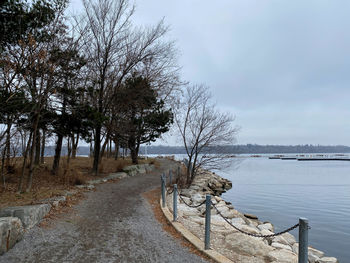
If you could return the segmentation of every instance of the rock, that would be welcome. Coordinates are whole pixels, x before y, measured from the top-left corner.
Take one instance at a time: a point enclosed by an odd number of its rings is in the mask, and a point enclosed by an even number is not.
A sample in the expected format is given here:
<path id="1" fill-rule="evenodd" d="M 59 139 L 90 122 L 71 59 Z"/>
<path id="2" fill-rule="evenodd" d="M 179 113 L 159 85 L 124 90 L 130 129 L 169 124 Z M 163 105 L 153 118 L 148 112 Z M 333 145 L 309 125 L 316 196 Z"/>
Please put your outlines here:
<path id="1" fill-rule="evenodd" d="M 137 175 L 138 171 L 138 166 L 136 165 L 130 165 L 132 166 L 128 166 L 123 168 L 123 172 L 127 173 L 129 176 L 133 176 Z"/>
<path id="2" fill-rule="evenodd" d="M 274 231 L 274 229 L 271 223 L 263 223 L 265 224 L 261 224 L 256 227 L 260 230 L 264 230 L 264 229 L 268 230 L 272 232 Z"/>
<path id="3" fill-rule="evenodd" d="M 252 214 L 244 214 L 245 217 L 251 219 L 257 220 L 258 218 L 258 217 Z"/>
<path id="4" fill-rule="evenodd" d="M 241 218 L 232 218 L 231 221 L 233 225 L 238 226 L 236 225 L 241 225 L 245 224 L 245 221 Z"/>
<path id="5" fill-rule="evenodd" d="M 233 209 L 229 209 L 226 211 L 221 212 L 224 217 L 228 219 L 231 219 L 235 217 L 235 213 L 234 213 Z"/>
<path id="6" fill-rule="evenodd" d="M 272 242 L 271 246 L 276 248 L 289 250 L 292 251 L 292 248 L 288 245 L 283 244 L 276 242 Z"/>
<path id="7" fill-rule="evenodd" d="M 124 172 L 119 172 L 117 173 L 113 173 L 109 174 L 106 178 L 105 176 L 105 179 L 110 180 L 116 179 L 120 179 L 124 178 L 128 176 L 128 174 Z"/>
<path id="8" fill-rule="evenodd" d="M 334 257 L 323 257 L 316 262 L 318 263 L 338 263 L 338 260 Z"/>
<path id="9" fill-rule="evenodd" d="M 285 233 L 280 236 L 283 237 L 286 241 L 288 244 L 288 245 L 293 246 L 294 243 L 296 243 L 296 239 L 295 238 L 292 234 L 288 233 Z"/>
<path id="10" fill-rule="evenodd" d="M 297 263 L 298 261 L 297 255 L 289 250 L 283 249 L 276 249 L 268 253 L 269 258 L 270 256 L 270 261 L 275 261 L 281 263 Z"/>
<path id="11" fill-rule="evenodd" d="M 309 263 L 315 263 L 319 261 L 317 260 L 321 259 L 315 255 L 311 253 L 308 253 L 308 259 Z"/>
<path id="12" fill-rule="evenodd" d="M 205 196 L 198 193 L 194 194 L 192 197 L 191 195 L 192 203 L 196 204 L 200 204 L 201 203 L 206 199 Z"/>
<path id="13" fill-rule="evenodd" d="M 247 254 L 253 256 L 260 256 L 264 257 L 268 255 L 268 253 L 273 251 L 272 247 L 266 244 L 262 240 L 258 238 L 254 238 L 238 232 L 237 232 L 226 236 L 225 242 L 227 247 L 228 248 L 232 250 L 241 254 Z"/>
<path id="14" fill-rule="evenodd" d="M 321 251 L 311 247 L 308 247 L 308 253 L 309 255 L 312 254 L 320 258 L 324 257 L 324 255 L 325 253 Z"/>
<path id="15" fill-rule="evenodd" d="M 197 209 L 188 207 L 187 205 L 183 204 L 178 204 L 178 212 L 179 216 L 199 216 L 199 211 Z"/>
<path id="16" fill-rule="evenodd" d="M 21 221 L 25 229 L 28 229 L 34 226 L 41 221 L 44 216 L 48 214 L 51 208 L 51 204 L 39 204 L 41 205 L 22 206 L 12 207 L 8 207 L 0 210 L 0 217 L 18 217 Z"/>
<path id="17" fill-rule="evenodd" d="M 275 242 L 280 243 L 285 245 L 289 245 L 288 241 L 283 237 L 281 236 L 283 235 L 281 235 L 274 237 L 272 240 L 272 242 Z"/>
<path id="18" fill-rule="evenodd" d="M 1 255 L 6 252 L 15 245 L 15 243 L 22 239 L 24 232 L 24 231 L 21 220 L 19 218 L 15 217 L 1 217 L 0 220 L 0 255 Z"/>
<path id="19" fill-rule="evenodd" d="M 218 202 L 223 201 L 223 199 L 222 198 L 218 196 L 214 196 L 215 200 Z"/>
<path id="20" fill-rule="evenodd" d="M 264 229 L 260 231 L 261 236 L 262 235 L 266 235 L 265 236 L 274 234 L 274 233 L 266 229 Z M 269 245 L 271 245 L 273 237 L 267 237 L 263 239 L 266 240 Z"/>

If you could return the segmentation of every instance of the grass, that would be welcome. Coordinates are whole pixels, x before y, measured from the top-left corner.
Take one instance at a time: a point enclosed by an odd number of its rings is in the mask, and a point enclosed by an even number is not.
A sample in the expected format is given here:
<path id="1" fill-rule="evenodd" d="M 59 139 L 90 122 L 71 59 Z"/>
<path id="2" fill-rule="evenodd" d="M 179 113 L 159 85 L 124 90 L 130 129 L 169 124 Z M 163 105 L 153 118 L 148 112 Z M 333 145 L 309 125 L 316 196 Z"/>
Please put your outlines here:
<path id="1" fill-rule="evenodd" d="M 62 156 L 58 173 L 56 176 L 51 174 L 51 169 L 53 162 L 53 157 L 45 157 L 45 163 L 35 168 L 33 180 L 32 190 L 28 193 L 17 194 L 17 189 L 21 172 L 22 158 L 14 158 L 12 161 L 12 172 L 6 176 L 6 188 L 1 187 L 0 192 L 0 209 L 4 207 L 13 206 L 34 204 L 40 200 L 61 195 L 67 190 L 71 190 L 77 185 L 85 184 L 88 180 L 97 179 L 91 172 L 92 162 L 93 162 L 92 158 L 84 157 L 79 157 L 70 160 L 70 164 L 67 168 L 67 158 Z M 131 159 L 122 159 L 114 160 L 114 158 L 103 158 L 100 165 L 98 178 L 113 172 L 120 172 L 124 167 L 132 164 Z M 149 159 L 147 160 L 140 160 L 139 163 L 158 163 L 153 159 Z M 26 170 L 26 175 L 28 174 L 28 170 Z"/>

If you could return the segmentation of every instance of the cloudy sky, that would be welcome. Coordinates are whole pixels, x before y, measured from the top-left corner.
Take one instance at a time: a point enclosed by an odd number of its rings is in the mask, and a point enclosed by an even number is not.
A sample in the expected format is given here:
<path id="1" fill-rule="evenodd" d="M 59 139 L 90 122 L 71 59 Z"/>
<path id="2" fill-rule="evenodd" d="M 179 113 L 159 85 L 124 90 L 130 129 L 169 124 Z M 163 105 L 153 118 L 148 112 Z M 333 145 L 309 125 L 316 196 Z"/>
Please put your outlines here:
<path id="1" fill-rule="evenodd" d="M 210 86 L 216 102 L 222 110 L 232 112 L 236 117 L 236 124 L 242 128 L 238 136 L 238 143 L 279 144 L 339 144 L 350 145 L 350 1 L 330 0 L 299 1 L 279 0 L 274 1 L 256 0 L 220 0 L 216 1 L 198 0 L 136 0 L 137 9 L 134 18 L 135 24 L 152 25 L 164 17 L 166 23 L 172 27 L 168 37 L 176 40 L 181 54 L 179 61 L 183 68 L 182 73 L 183 79 L 195 83 L 203 83 Z M 79 0 L 74 0 L 71 8 L 80 9 Z"/>

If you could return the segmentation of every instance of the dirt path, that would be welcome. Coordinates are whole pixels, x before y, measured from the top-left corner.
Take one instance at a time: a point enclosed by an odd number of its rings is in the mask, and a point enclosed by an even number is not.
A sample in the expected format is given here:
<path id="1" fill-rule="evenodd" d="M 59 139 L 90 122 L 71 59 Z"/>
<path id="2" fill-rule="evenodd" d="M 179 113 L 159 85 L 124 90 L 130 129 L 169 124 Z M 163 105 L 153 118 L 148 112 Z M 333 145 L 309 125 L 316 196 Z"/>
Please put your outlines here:
<path id="1" fill-rule="evenodd" d="M 98 185 L 96 192 L 87 192 L 87 198 L 74 207 L 73 211 L 55 220 L 52 226 L 47 228 L 35 227 L 25 234 L 24 239 L 8 252 L 0 257 L 0 263 L 31 262 L 82 262 L 87 263 L 100 262 L 207 262 L 202 258 L 192 253 L 185 247 L 181 246 L 179 239 L 175 239 L 162 229 L 161 225 L 155 218 L 148 202 L 141 195 L 159 186 L 160 182 L 159 174 L 172 162 L 163 159 L 162 167 L 152 174 L 126 178 L 116 183 L 109 183 Z"/>

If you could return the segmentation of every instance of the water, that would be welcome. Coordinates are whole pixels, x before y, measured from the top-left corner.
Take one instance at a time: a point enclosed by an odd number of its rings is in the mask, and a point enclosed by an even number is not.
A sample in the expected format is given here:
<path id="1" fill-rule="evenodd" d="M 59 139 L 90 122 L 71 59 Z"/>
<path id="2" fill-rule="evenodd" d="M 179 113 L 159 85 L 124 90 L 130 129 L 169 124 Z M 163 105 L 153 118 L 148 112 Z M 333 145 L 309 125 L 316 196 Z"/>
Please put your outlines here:
<path id="1" fill-rule="evenodd" d="M 269 221 L 274 224 L 276 232 L 285 229 L 298 222 L 299 217 L 308 217 L 311 228 L 309 232 L 309 244 L 314 247 L 325 252 L 327 256 L 333 256 L 338 258 L 340 262 L 350 262 L 350 162 L 342 161 L 315 161 L 275 160 L 261 157 L 259 158 L 238 158 L 231 167 L 223 171 L 218 172 L 218 174 L 232 181 L 234 187 L 222 196 L 226 200 L 232 202 L 236 209 L 244 213 L 256 214 L 261 221 Z M 297 237 L 299 231 L 295 229 L 292 233 Z"/>

